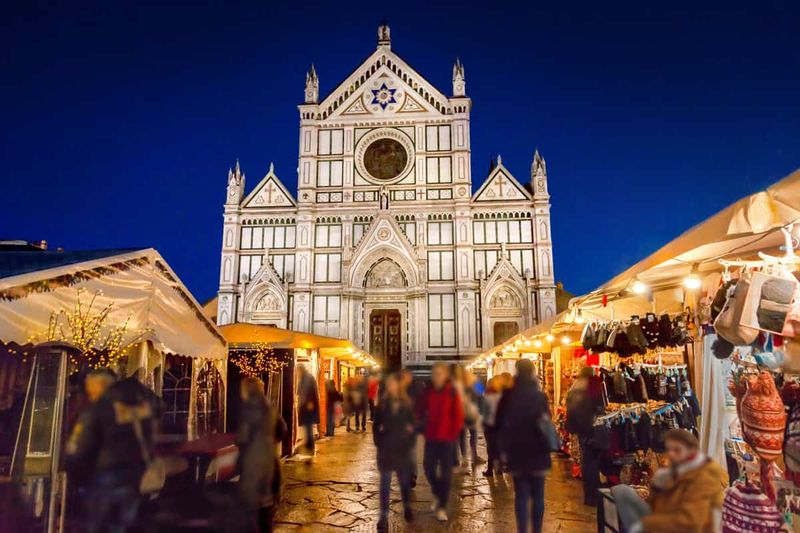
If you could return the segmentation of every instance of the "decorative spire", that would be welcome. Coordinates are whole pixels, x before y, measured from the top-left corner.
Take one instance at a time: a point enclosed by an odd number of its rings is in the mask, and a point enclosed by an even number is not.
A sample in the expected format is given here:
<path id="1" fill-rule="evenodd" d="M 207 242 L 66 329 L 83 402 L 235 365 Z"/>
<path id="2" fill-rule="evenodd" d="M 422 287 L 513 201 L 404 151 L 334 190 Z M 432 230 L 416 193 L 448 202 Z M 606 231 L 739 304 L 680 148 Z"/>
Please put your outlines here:
<path id="1" fill-rule="evenodd" d="M 269 174 L 274 174 L 274 164 L 271 160 L 269 167 Z"/>
<path id="2" fill-rule="evenodd" d="M 318 103 L 319 99 L 319 81 L 313 62 L 310 68 L 306 75 L 305 88 L 305 104 L 311 104 Z"/>
<path id="3" fill-rule="evenodd" d="M 466 84 L 465 79 L 465 72 L 464 67 L 459 58 L 457 58 L 453 67 L 453 95 L 458 97 L 461 96 L 465 96 L 465 88 Z"/>
<path id="4" fill-rule="evenodd" d="M 531 186 L 534 192 L 534 196 L 547 199 L 548 195 L 547 178 L 546 163 L 545 161 L 536 148 L 531 166 Z"/>
<path id="5" fill-rule="evenodd" d="M 235 166 L 232 170 L 229 166 L 228 174 L 227 199 L 226 203 L 237 205 L 242 200 L 245 184 L 245 175 L 241 170 L 238 158 L 237 158 Z"/>
<path id="6" fill-rule="evenodd" d="M 499 153 L 497 156 L 497 166 L 502 165 L 502 157 Z"/>
<path id="7" fill-rule="evenodd" d="M 384 48 L 391 49 L 391 31 L 387 21 L 384 20 L 380 23 L 377 34 L 378 34 L 378 48 Z"/>
<path id="8" fill-rule="evenodd" d="M 531 167 L 531 178 L 533 179 L 539 176 L 546 176 L 546 164 L 544 159 L 536 148 L 534 155 Z"/>

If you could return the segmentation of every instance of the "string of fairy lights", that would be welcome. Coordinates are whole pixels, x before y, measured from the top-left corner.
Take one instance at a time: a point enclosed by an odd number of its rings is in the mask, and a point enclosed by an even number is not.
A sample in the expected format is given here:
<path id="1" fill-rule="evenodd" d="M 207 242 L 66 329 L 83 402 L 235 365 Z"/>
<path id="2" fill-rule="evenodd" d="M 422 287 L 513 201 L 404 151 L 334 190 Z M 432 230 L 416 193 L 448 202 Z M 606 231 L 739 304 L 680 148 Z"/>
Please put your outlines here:
<path id="1" fill-rule="evenodd" d="M 77 366 L 83 361 L 91 368 L 112 367 L 130 348 L 153 330 L 147 328 L 134 329 L 130 327 L 131 314 L 119 325 L 111 324 L 109 317 L 114 308 L 114 302 L 96 308 L 97 298 L 103 295 L 102 290 L 96 290 L 87 304 L 83 301 L 86 289 L 79 287 L 74 308 L 70 310 L 64 308 L 51 312 L 46 330 L 31 334 L 26 341 L 26 345 L 35 345 L 48 342 L 61 342 L 71 345 L 76 351 L 69 354 L 70 363 Z M 11 349 L 10 351 L 25 358 L 29 355 L 29 351 Z"/>
<path id="2" fill-rule="evenodd" d="M 276 355 L 271 345 L 264 343 L 255 343 L 251 349 L 243 352 L 238 352 L 231 356 L 230 361 L 237 367 L 243 375 L 261 379 L 265 374 L 269 375 L 279 372 L 288 365 L 288 361 L 285 360 Z"/>

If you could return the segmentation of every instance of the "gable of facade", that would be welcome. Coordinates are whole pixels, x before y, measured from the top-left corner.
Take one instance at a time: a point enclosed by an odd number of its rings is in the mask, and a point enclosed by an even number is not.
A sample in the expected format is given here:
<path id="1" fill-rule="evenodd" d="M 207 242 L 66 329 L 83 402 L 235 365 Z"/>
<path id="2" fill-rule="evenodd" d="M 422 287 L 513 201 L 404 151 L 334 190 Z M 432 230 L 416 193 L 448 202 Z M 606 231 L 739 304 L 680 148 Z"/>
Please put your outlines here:
<path id="1" fill-rule="evenodd" d="M 435 361 L 458 361 L 471 357 L 509 329 L 529 326 L 546 313 L 555 292 L 552 270 L 549 204 L 544 160 L 535 153 L 530 188 L 523 186 L 499 160 L 476 193 L 472 194 L 470 130 L 471 99 L 466 95 L 464 67 L 458 59 L 453 67 L 452 97 L 430 84 L 392 50 L 389 28 L 381 25 L 377 49 L 323 99 L 319 98 L 319 78 L 313 65 L 306 77 L 304 103 L 298 106 L 300 117 L 297 195 L 291 195 L 271 169 L 249 194 L 244 194 L 245 177 L 238 165 L 229 172 L 224 218 L 218 311 L 220 323 L 243 321 L 263 323 L 349 339 L 393 367 L 405 366 L 422 371 Z"/>
<path id="2" fill-rule="evenodd" d="M 506 202 L 532 199 L 530 194 L 502 163 L 502 159 L 498 156 L 498 161 L 482 185 L 473 196 L 472 201 L 477 203 L 488 202 Z"/>
<path id="3" fill-rule="evenodd" d="M 247 208 L 257 208 L 261 207 L 266 208 L 275 207 L 280 208 L 295 207 L 296 205 L 294 198 L 274 173 L 274 167 L 271 163 L 269 171 L 259 183 L 241 202 L 242 207 Z"/>

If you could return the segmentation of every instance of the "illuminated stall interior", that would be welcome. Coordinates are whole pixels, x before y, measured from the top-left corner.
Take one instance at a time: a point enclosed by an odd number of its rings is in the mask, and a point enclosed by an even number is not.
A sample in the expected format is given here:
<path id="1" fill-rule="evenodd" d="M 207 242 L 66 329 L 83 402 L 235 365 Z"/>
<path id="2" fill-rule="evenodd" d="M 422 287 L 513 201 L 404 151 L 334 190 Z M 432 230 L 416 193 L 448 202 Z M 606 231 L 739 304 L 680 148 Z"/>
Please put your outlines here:
<path id="1" fill-rule="evenodd" d="M 238 412 L 238 385 L 243 375 L 252 375 L 264 381 L 266 391 L 273 405 L 277 405 L 291 430 L 283 444 L 283 453 L 288 456 L 295 450 L 298 439 L 297 404 L 298 365 L 304 365 L 315 378 L 320 398 L 320 433 L 324 433 L 328 423 L 326 405 L 325 384 L 328 379 L 332 379 L 339 390 L 347 379 L 357 373 L 377 369 L 378 365 L 370 355 L 360 350 L 349 341 L 335 338 L 283 329 L 268 325 L 237 323 L 220 327 L 229 344 L 230 354 L 228 368 L 229 379 L 228 420 L 229 427 L 235 428 Z"/>
<path id="2" fill-rule="evenodd" d="M 224 431 L 224 402 L 227 352 L 225 340 L 214 324 L 202 314 L 200 306 L 157 251 L 152 249 L 67 252 L 0 248 L 0 476 L 7 476 L 24 487 L 43 525 L 49 530 L 56 518 L 55 505 L 65 477 L 59 469 L 62 447 L 77 417 L 87 403 L 83 391 L 83 377 L 92 368 L 109 367 L 122 377 L 134 376 L 165 398 L 164 429 L 183 439 Z"/>

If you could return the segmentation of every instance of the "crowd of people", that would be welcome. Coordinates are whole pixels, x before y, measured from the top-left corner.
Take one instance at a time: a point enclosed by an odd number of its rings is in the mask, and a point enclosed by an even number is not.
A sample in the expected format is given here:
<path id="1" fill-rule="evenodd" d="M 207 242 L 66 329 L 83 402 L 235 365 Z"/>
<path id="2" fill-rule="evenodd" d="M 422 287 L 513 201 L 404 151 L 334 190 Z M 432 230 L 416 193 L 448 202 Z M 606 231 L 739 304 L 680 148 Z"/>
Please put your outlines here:
<path id="1" fill-rule="evenodd" d="M 409 500 L 416 475 L 417 436 L 424 438 L 422 467 L 433 494 L 431 510 L 439 521 L 446 522 L 454 467 L 468 468 L 487 463 L 484 475 L 492 476 L 497 472 L 509 472 L 514 478 L 517 523 L 520 531 L 542 531 L 544 512 L 544 479 L 551 466 L 547 424 L 551 424 L 547 400 L 534 374 L 534 367 L 530 361 L 523 360 L 518 363 L 516 377 L 506 374 L 489 381 L 484 389 L 476 377 L 459 366 L 433 365 L 429 384 L 418 383 L 408 371 L 390 375 L 384 381 L 384 393 L 378 400 L 373 427 L 381 483 L 379 532 L 388 530 L 389 508 L 389 491 L 392 475 L 397 477 L 406 520 L 414 519 Z M 477 439 L 481 421 L 486 438 L 488 458 L 484 459 L 478 454 Z"/>
<path id="2" fill-rule="evenodd" d="M 433 494 L 431 511 L 439 521 L 447 522 L 453 473 L 456 468 L 471 470 L 485 463 L 484 476 L 509 474 L 513 479 L 517 528 L 521 532 L 542 532 L 545 508 L 545 480 L 551 468 L 551 453 L 559 448 L 548 402 L 529 360 L 521 359 L 516 366 L 516 375 L 498 374 L 484 383 L 458 365 L 434 364 L 429 381 L 417 379 L 407 370 L 385 375 L 356 376 L 345 382 L 341 393 L 332 379 L 324 384 L 327 415 L 326 435 L 335 438 L 335 420 L 348 432 L 365 432 L 370 419 L 379 476 L 379 531 L 389 530 L 391 482 L 396 476 L 407 522 L 413 520 L 412 497 L 417 480 L 418 448 L 422 450 L 422 469 Z M 131 528 L 136 522 L 142 493 L 163 482 L 164 466 L 154 459 L 154 439 L 160 414 L 160 399 L 134 377 L 119 380 L 108 370 L 94 370 L 84 380 L 88 405 L 78 416 L 65 451 L 65 466 L 73 483 L 81 487 L 81 501 L 86 502 L 85 524 L 87 532 Z M 698 441 L 689 431 L 673 429 L 665 436 L 669 465 L 653 476 L 648 497 L 622 484 L 610 489 L 624 530 L 632 533 L 671 531 L 678 528 L 690 531 L 710 531 L 728 481 L 722 469 L 699 451 Z M 236 442 L 239 448 L 235 496 L 238 510 L 244 509 L 249 530 L 270 531 L 280 488 L 280 458 L 277 449 L 287 430 L 286 423 L 267 399 L 262 381 L 251 377 L 242 379 Z M 567 397 L 567 429 L 578 436 L 582 452 L 582 470 L 585 504 L 596 505 L 600 483 L 595 454 L 598 407 L 588 387 L 588 370 L 575 382 Z M 314 377 L 301 365 L 298 384 L 298 424 L 303 430 L 303 446 L 310 459 L 315 455 L 315 426 L 320 423 L 319 393 Z M 487 458 L 481 458 L 477 444 L 481 429 L 485 438 Z"/>

